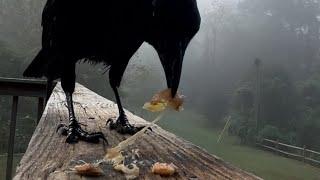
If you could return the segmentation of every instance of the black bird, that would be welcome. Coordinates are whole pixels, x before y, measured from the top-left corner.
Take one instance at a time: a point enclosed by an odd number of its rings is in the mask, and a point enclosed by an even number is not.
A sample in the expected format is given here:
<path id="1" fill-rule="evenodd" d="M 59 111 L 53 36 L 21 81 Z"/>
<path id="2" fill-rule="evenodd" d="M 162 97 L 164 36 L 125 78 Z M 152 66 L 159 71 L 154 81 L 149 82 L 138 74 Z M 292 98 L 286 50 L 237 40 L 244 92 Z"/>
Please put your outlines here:
<path id="1" fill-rule="evenodd" d="M 119 110 L 119 116 L 117 120 L 110 123 L 110 129 L 116 129 L 119 133 L 128 134 L 133 134 L 140 130 L 129 123 L 122 106 L 117 89 L 120 85 L 121 80 L 128 63 L 130 59 L 143 42 L 146 42 L 153 46 L 158 53 L 165 72 L 168 88 L 171 88 L 173 98 L 177 91 L 180 79 L 183 59 L 185 51 L 190 41 L 198 31 L 200 26 L 200 17 L 197 6 L 196 0 L 66 0 L 48 0 L 44 8 L 42 16 L 42 48 L 33 61 L 25 71 L 24 76 L 37 78 L 46 76 L 49 86 L 56 79 L 60 78 L 63 89 L 66 95 L 66 99 L 69 113 L 69 125 L 60 125 L 64 130 L 64 134 L 67 135 L 66 143 L 74 143 L 83 140 L 89 142 L 98 143 L 100 138 L 105 139 L 101 132 L 95 133 L 89 133 L 83 130 L 77 121 L 74 113 L 72 96 L 75 86 L 75 71 L 76 63 L 81 60 L 93 63 L 104 63 L 109 69 L 109 81 L 115 95 Z"/>

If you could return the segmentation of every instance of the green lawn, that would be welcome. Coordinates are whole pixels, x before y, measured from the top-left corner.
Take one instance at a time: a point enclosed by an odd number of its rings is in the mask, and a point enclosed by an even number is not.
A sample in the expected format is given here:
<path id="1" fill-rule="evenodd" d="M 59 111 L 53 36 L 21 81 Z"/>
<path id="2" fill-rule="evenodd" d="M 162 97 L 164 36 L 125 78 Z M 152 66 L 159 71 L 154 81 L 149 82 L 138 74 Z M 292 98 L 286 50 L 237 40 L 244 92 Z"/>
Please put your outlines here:
<path id="1" fill-rule="evenodd" d="M 239 140 L 235 137 L 232 137 L 227 135 L 223 136 L 222 140 L 220 144 L 217 143 L 218 136 L 221 130 L 219 130 L 205 126 L 204 117 L 186 112 L 181 113 L 177 113 L 173 115 L 168 115 L 159 123 L 163 128 L 176 134 L 204 148 L 209 152 L 216 155 L 235 166 L 268 180 L 320 180 L 320 169 L 311 166 L 298 161 L 282 157 L 269 152 L 257 149 L 253 147 L 243 146 L 239 144 Z"/>
<path id="2" fill-rule="evenodd" d="M 0 159 L 0 180 L 3 179 L 5 179 L 6 173 L 6 160 L 7 160 L 6 156 L 2 156 L 1 154 Z M 16 166 L 19 162 L 22 156 L 20 153 L 19 155 L 15 155 L 14 158 L 14 166 Z M 15 167 L 13 170 L 13 174 L 15 171 Z"/>

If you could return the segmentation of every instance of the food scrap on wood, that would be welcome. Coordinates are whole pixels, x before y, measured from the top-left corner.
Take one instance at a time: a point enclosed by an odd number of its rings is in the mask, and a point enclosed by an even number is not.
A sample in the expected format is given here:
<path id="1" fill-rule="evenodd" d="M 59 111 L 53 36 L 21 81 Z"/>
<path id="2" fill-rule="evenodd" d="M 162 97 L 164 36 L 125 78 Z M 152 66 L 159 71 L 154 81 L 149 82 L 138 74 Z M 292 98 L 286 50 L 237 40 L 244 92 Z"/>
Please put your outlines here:
<path id="1" fill-rule="evenodd" d="M 82 165 L 78 165 L 74 167 L 75 170 L 77 174 L 84 176 L 92 176 L 96 177 L 105 175 L 104 174 L 103 171 L 99 166 L 99 165 L 88 163 L 86 163 Z"/>
<path id="2" fill-rule="evenodd" d="M 139 176 L 140 170 L 138 166 L 137 168 L 137 165 L 133 163 L 127 166 L 123 164 L 119 164 L 114 166 L 114 169 L 123 173 L 124 173 L 125 176 L 127 180 L 129 180 L 137 178 Z"/>
<path id="3" fill-rule="evenodd" d="M 152 173 L 157 174 L 161 176 L 171 176 L 175 174 L 176 172 L 177 167 L 172 163 L 170 164 L 164 163 L 160 163 L 158 162 L 154 164 L 151 169 Z"/>
<path id="4" fill-rule="evenodd" d="M 85 176 L 99 176 L 103 175 L 103 171 L 99 166 L 100 163 L 105 162 L 112 164 L 114 170 L 122 172 L 125 175 L 126 179 L 134 179 L 139 176 L 140 170 L 138 166 L 134 163 L 126 165 L 124 163 L 126 157 L 122 153 L 123 150 L 134 143 L 137 139 L 143 135 L 145 131 L 157 122 L 162 119 L 164 113 L 161 113 L 149 124 L 144 127 L 144 128 L 134 135 L 125 140 L 121 142 L 116 146 L 107 150 L 107 153 L 103 159 L 98 163 L 94 164 L 86 163 L 82 165 L 75 166 L 75 171 L 76 169 L 77 174 Z M 172 176 L 175 172 L 175 166 L 172 164 L 169 165 L 161 163 L 157 163 L 152 167 L 152 171 L 154 174 L 158 174 L 162 176 Z M 139 157 L 138 149 L 134 149 L 136 150 L 132 150 L 132 155 Z"/>
<path id="5" fill-rule="evenodd" d="M 116 146 L 107 150 L 107 154 L 105 156 L 103 160 L 112 164 L 115 170 L 116 170 L 120 171 L 124 173 L 127 179 L 135 179 L 132 177 L 138 177 L 139 173 L 139 167 L 137 167 L 134 163 L 127 165 L 129 166 L 124 165 L 124 163 L 125 157 L 123 156 L 121 151 L 123 150 L 130 145 L 132 145 L 137 139 L 143 135 L 145 131 L 157 122 L 163 118 L 161 117 L 165 114 L 161 113 L 149 124 L 147 125 L 141 130 L 134 135 L 125 140 L 121 142 Z M 139 156 L 138 151 L 139 150 L 132 150 L 133 154 Z M 131 166 L 132 168 L 128 167 Z"/>
<path id="6" fill-rule="evenodd" d="M 124 162 L 125 158 L 119 148 L 111 148 L 107 150 L 107 153 L 105 157 L 104 158 L 105 161 L 111 163 L 116 171 L 119 171 L 123 173 L 128 180 L 137 178 L 139 176 L 140 170 L 138 166 L 134 163 L 128 164 L 130 165 L 125 165 Z"/>

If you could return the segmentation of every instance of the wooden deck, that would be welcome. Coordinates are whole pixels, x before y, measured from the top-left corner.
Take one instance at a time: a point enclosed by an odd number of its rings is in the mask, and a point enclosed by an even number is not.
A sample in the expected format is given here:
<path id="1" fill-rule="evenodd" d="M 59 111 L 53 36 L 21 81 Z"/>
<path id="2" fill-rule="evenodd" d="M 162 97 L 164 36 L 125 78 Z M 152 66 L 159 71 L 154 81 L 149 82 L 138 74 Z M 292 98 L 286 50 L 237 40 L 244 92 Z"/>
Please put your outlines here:
<path id="1" fill-rule="evenodd" d="M 93 162 L 104 157 L 107 148 L 113 147 L 128 137 L 119 134 L 106 128 L 106 120 L 111 117 L 116 117 L 118 111 L 115 103 L 100 96 L 77 83 L 75 94 L 74 92 L 75 110 L 76 114 L 80 122 L 87 126 L 83 126 L 86 130 L 93 131 L 102 131 L 106 136 L 109 142 L 109 147 L 102 142 L 99 144 L 90 144 L 83 142 L 73 145 L 65 144 L 65 138 L 56 133 L 56 127 L 61 122 L 67 122 L 68 118 L 67 108 L 65 106 L 64 94 L 59 83 L 54 90 L 49 100 L 42 117 L 29 144 L 28 148 L 20 163 L 16 173 L 15 180 L 33 179 L 47 179 L 51 180 L 76 179 L 126 179 L 121 173 L 114 171 L 112 167 L 107 165 L 102 166 L 105 176 L 98 178 L 94 178 L 80 177 L 70 170 L 81 160 L 88 162 Z M 232 180 L 241 179 L 261 179 L 251 174 L 234 167 L 215 156 L 211 155 L 202 149 L 162 129 L 158 126 L 153 126 L 153 131 L 145 134 L 135 142 L 135 144 L 128 147 L 125 152 L 130 152 L 134 149 L 139 149 L 140 153 L 139 161 L 140 175 L 138 179 L 199 179 L 203 180 L 218 179 L 228 179 Z M 173 162 L 178 168 L 178 174 L 170 178 L 163 178 L 150 172 L 151 165 L 156 162 L 165 162 L 169 163 Z M 136 116 L 129 112 L 126 112 L 131 123 L 138 124 L 146 124 L 148 122 Z"/>

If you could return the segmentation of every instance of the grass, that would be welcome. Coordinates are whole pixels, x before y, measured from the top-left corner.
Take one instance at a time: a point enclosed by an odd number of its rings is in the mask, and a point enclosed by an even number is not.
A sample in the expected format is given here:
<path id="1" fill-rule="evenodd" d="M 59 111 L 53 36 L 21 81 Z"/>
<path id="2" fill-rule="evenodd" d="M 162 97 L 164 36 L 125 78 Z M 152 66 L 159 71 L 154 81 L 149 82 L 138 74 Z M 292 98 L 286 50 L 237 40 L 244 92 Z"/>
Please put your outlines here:
<path id="1" fill-rule="evenodd" d="M 320 169 L 298 161 L 276 155 L 272 153 L 252 147 L 240 145 L 238 139 L 232 136 L 224 135 L 220 143 L 216 143 L 221 129 L 217 129 L 211 128 L 205 125 L 206 119 L 203 117 L 190 112 L 184 112 L 182 113 L 170 114 L 159 123 L 163 128 L 180 136 L 204 148 L 209 152 L 216 155 L 235 166 L 252 173 L 267 180 L 313 180 L 320 179 Z"/>
<path id="2" fill-rule="evenodd" d="M 0 180 L 3 179 L 5 179 L 6 175 L 6 163 L 7 157 L 2 155 L 0 155 Z M 15 155 L 14 158 L 13 162 L 14 166 L 15 167 L 16 167 L 16 166 L 19 162 L 22 156 L 21 154 L 17 154 L 19 155 Z M 13 175 L 15 171 L 15 168 L 13 170 Z"/>

